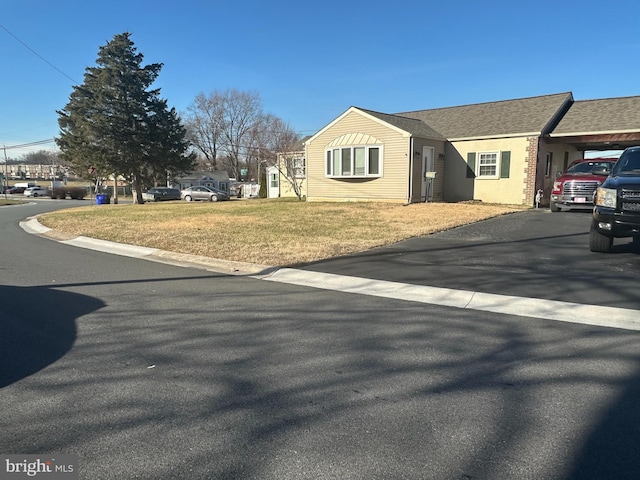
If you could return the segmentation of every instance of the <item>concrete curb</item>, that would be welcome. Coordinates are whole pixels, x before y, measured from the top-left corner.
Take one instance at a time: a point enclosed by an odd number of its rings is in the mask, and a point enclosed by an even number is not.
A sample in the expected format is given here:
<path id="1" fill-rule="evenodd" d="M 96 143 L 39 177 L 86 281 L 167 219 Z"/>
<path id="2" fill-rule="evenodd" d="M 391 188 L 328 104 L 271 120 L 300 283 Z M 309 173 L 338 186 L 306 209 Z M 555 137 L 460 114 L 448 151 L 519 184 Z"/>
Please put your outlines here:
<path id="1" fill-rule="evenodd" d="M 565 322 L 640 331 L 640 311 L 636 310 L 540 299 L 493 294 L 376 280 L 318 272 L 282 268 L 263 278 L 264 280 L 338 291 L 347 293 L 360 294 L 442 306 Z"/>
<path id="2" fill-rule="evenodd" d="M 37 216 L 26 219 L 19 224 L 25 231 L 52 239 L 68 245 L 113 254 L 135 258 L 141 258 L 161 263 L 198 268 L 219 273 L 238 275 L 268 275 L 278 268 L 276 267 L 239 262 L 167 251 L 153 248 L 124 244 L 80 236 L 71 239 L 61 240 L 53 238 L 51 229 L 39 223 Z"/>
<path id="3" fill-rule="evenodd" d="M 640 331 L 640 311 L 636 310 L 512 296 L 401 283 L 287 268 L 258 265 L 166 251 L 158 249 L 122 244 L 80 236 L 75 238 L 59 241 L 68 245 L 124 256 L 144 259 L 178 266 L 197 268 L 224 274 L 243 275 L 262 280 L 362 295 L 367 295 L 442 306 L 580 324 Z M 40 224 L 36 217 L 30 217 L 19 224 L 25 231 L 54 239 L 51 235 L 52 230 Z"/>

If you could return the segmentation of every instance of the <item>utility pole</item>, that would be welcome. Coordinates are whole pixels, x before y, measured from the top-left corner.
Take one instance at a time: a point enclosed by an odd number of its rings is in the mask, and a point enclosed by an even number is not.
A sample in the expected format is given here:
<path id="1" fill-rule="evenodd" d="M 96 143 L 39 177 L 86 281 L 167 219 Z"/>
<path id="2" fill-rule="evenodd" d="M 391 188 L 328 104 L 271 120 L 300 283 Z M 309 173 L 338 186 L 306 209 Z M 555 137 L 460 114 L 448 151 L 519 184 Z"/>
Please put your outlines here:
<path id="1" fill-rule="evenodd" d="M 6 201 L 7 197 L 7 192 L 8 180 L 7 173 L 8 175 L 7 166 L 7 165 L 6 145 L 3 145 L 4 157 L 4 181 L 2 182 L 4 185 L 3 191 L 5 199 Z"/>
<path id="2" fill-rule="evenodd" d="M 113 204 L 118 204 L 118 176 L 115 172 L 113 175 L 113 187 L 114 191 L 113 198 Z"/>

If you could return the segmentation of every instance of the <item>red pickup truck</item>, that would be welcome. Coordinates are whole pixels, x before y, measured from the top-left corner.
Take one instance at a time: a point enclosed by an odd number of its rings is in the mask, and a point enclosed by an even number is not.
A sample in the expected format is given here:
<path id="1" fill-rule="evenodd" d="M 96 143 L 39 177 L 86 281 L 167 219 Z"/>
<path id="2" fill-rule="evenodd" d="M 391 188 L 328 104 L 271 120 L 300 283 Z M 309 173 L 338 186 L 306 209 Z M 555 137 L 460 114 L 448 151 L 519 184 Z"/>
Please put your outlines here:
<path id="1" fill-rule="evenodd" d="M 593 197 L 597 188 L 608 176 L 617 158 L 591 158 L 589 159 L 581 159 L 573 161 L 565 172 L 555 180 L 553 186 L 550 197 L 550 212 L 558 212 L 563 209 L 589 209 L 593 208 Z"/>

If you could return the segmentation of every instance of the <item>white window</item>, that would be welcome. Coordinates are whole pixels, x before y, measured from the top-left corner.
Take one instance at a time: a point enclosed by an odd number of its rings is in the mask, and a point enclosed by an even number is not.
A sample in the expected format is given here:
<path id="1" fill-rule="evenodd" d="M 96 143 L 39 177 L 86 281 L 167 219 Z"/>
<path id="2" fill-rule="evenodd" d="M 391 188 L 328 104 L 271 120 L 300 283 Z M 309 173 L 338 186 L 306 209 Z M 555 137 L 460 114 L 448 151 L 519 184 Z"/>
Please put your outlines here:
<path id="1" fill-rule="evenodd" d="M 291 178 L 295 178 L 299 179 L 301 178 L 305 178 L 306 174 L 306 162 L 304 157 L 296 157 L 285 160 L 287 172 L 287 176 Z"/>
<path id="2" fill-rule="evenodd" d="M 382 146 L 349 146 L 345 147 L 334 148 L 326 150 L 326 177 L 333 177 L 344 178 L 353 177 L 378 177 L 382 175 Z"/>
<path id="3" fill-rule="evenodd" d="M 479 159 L 478 168 L 478 172 L 477 176 L 480 178 L 498 178 L 498 152 L 480 152 L 478 155 Z"/>

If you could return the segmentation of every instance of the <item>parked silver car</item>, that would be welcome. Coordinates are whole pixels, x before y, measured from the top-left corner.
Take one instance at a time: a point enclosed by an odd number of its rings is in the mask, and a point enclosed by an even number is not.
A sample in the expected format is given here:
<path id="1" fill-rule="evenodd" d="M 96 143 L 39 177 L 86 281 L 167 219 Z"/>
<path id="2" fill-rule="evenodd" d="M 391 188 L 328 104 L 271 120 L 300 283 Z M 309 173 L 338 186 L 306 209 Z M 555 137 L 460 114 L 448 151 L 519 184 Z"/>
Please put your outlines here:
<path id="1" fill-rule="evenodd" d="M 50 191 L 46 188 L 39 186 L 35 186 L 33 187 L 28 188 L 22 193 L 26 196 L 29 197 L 48 196 Z"/>
<path id="2" fill-rule="evenodd" d="M 214 202 L 220 200 L 229 200 L 229 195 L 222 191 L 214 188 L 201 186 L 192 186 L 181 191 L 181 198 L 188 202 L 193 201 L 210 201 Z"/>

